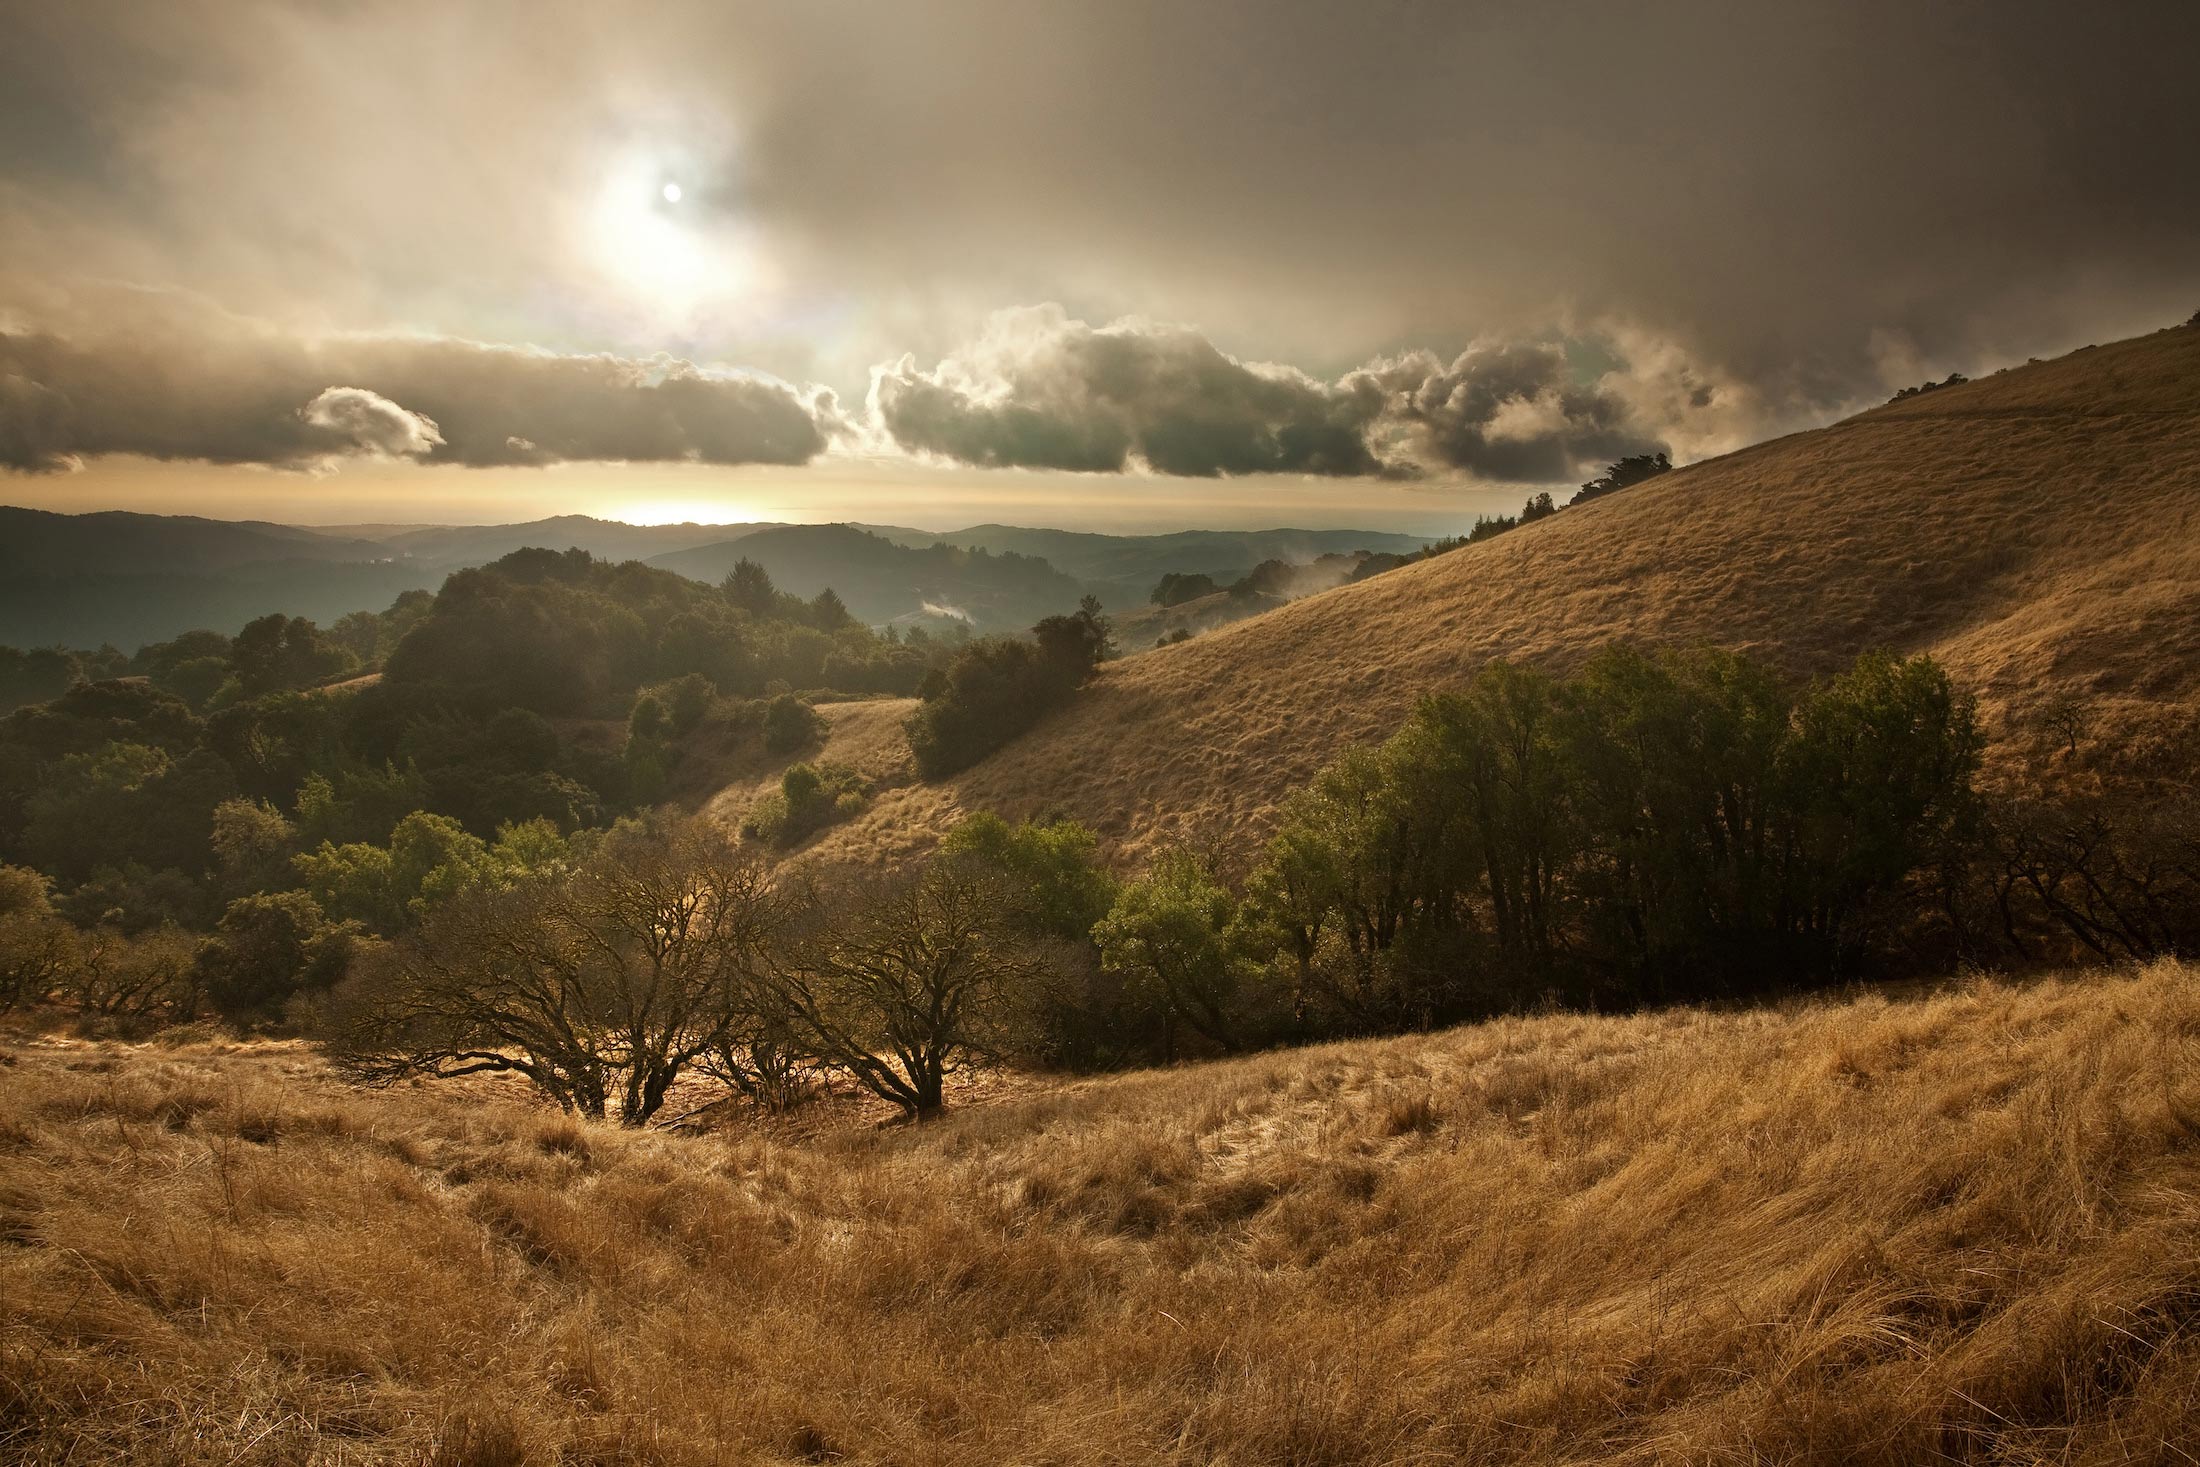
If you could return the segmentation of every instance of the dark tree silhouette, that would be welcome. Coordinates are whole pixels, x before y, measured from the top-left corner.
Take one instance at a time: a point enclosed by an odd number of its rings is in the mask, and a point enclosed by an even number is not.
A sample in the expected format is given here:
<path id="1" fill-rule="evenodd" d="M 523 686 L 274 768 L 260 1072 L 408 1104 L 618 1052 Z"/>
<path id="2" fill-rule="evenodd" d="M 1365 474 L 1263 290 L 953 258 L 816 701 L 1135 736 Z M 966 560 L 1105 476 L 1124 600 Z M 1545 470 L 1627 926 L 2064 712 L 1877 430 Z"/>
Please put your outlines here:
<path id="1" fill-rule="evenodd" d="M 776 605 L 777 591 L 767 571 L 759 564 L 744 557 L 738 561 L 722 583 L 723 594 L 735 605 L 755 616 L 769 615 Z"/>
<path id="2" fill-rule="evenodd" d="M 1671 471 L 1672 465 L 1666 452 L 1660 451 L 1654 454 L 1643 454 L 1624 457 L 1611 464 L 1604 475 L 1586 482 L 1569 502 L 1569 506 L 1584 503 Z"/>

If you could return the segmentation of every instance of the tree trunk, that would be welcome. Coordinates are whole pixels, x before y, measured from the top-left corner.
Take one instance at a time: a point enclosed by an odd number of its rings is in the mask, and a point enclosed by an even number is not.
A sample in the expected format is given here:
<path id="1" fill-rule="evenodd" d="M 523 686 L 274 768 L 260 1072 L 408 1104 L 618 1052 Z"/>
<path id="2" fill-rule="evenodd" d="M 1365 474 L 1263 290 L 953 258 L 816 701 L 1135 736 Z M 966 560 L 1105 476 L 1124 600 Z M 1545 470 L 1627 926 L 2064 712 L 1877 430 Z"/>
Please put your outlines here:
<path id="1" fill-rule="evenodd" d="M 915 1102 L 912 1114 L 914 1120 L 922 1121 L 937 1117 L 944 1109 L 944 1069 L 939 1064 L 929 1060 L 913 1068 L 912 1078 Z"/>

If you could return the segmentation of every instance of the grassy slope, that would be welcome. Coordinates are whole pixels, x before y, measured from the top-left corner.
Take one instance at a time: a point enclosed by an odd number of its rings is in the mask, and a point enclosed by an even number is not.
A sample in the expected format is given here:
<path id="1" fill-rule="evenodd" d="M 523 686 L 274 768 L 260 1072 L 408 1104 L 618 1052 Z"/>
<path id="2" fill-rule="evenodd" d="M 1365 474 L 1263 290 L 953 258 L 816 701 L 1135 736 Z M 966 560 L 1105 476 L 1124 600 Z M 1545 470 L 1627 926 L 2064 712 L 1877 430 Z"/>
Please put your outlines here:
<path id="1" fill-rule="evenodd" d="M 2200 693 L 2200 331 L 2183 329 L 2101 348 L 1934 393 L 1695 466 L 1498 538 L 1112 665 L 1074 707 L 954 781 L 887 792 L 865 817 L 824 839 L 829 853 L 884 860 L 927 846 L 962 809 L 1065 810 L 1091 822 L 1129 855 L 1176 833 L 1257 828 L 1280 799 L 1345 748 L 1389 734 L 1420 695 L 1502 655 L 1561 667 L 1612 641 L 1711 641 L 1761 650 L 1802 675 L 1823 672 L 1872 647 L 1936 653 L 1979 693 L 2005 753 L 2022 750 L 2024 721 L 2059 689 L 2105 698 L 2112 714 L 2101 734 L 2139 745 L 2188 725 Z"/>
<path id="2" fill-rule="evenodd" d="M 478 1090 L 348 1091 L 298 1049 L 11 1044 L 0 1089 L 0 1456 L 12 1461 L 436 1460 L 449 1462 L 850 1460 L 861 1462 L 2129 1462 L 2200 1453 L 2200 971 L 2165 965 L 2143 973 L 1736 1013 L 1541 1018 L 1091 1082 L 966 1110 L 928 1128 L 847 1129 L 802 1143 L 584 1128 Z"/>

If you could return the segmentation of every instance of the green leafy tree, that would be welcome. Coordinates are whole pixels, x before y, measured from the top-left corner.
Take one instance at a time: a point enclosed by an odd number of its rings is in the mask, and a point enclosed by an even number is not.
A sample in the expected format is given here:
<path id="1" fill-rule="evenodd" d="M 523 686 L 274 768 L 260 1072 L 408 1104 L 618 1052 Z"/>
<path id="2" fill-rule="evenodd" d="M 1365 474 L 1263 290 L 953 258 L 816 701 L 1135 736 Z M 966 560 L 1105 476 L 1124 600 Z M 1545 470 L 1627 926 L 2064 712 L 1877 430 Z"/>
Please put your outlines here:
<path id="1" fill-rule="evenodd" d="M 1853 950 L 1873 903 L 1898 889 L 1911 875 L 1964 837 L 1978 814 L 1973 782 L 1984 745 L 1973 700 L 1933 660 L 1872 654 L 1803 699 L 1796 710 L 1794 735 L 1783 753 L 1783 771 L 1795 812 L 1797 852 L 1789 918 L 1839 951 Z"/>
<path id="2" fill-rule="evenodd" d="M 540 714 L 528 709 L 514 707 L 501 710 L 489 721 L 484 732 L 487 742 L 503 762 L 518 770 L 530 773 L 548 771 L 559 758 L 560 740 L 555 728 Z"/>
<path id="3" fill-rule="evenodd" d="M 216 697 L 232 679 L 226 659 L 208 656 L 178 663 L 162 675 L 158 686 L 179 696 L 195 711 L 205 711 L 214 704 Z"/>
<path id="4" fill-rule="evenodd" d="M 117 742 L 92 753 L 69 755 L 52 769 L 44 786 L 26 802 L 25 846 L 38 866 L 66 883 L 86 879 L 98 868 L 137 861 L 156 869 L 205 870 L 210 860 L 209 843 L 214 809 L 236 791 L 224 761 L 202 750 L 174 759 L 157 747 Z"/>
<path id="5" fill-rule="evenodd" d="M 1076 614 L 1047 617 L 1034 626 L 1032 641 L 990 637 L 963 648 L 941 676 L 922 685 L 922 705 L 903 725 L 920 774 L 929 780 L 960 771 L 1035 724 L 1045 713 L 1067 700 L 1114 650 L 1110 626 L 1096 599 L 1087 596 Z"/>
<path id="6" fill-rule="evenodd" d="M 1072 819 L 1054 818 L 1012 824 L 989 812 L 969 816 L 948 832 L 941 845 L 943 855 L 973 862 L 998 878 L 1003 919 L 1039 950 L 1040 970 L 1030 993 L 1035 1015 L 1025 1057 L 1049 1065 L 1091 1069 L 1152 1055 L 1158 1030 L 1156 1011 L 1119 975 L 1102 970 L 1092 932 L 1114 903 L 1120 884 L 1101 859 L 1095 833 Z"/>
<path id="7" fill-rule="evenodd" d="M 341 645 L 325 640 L 310 619 L 272 614 L 248 623 L 231 643 L 231 665 L 243 696 L 250 698 L 281 690 L 316 686 L 355 668 L 358 660 Z"/>
<path id="8" fill-rule="evenodd" d="M 213 811 L 210 842 L 217 884 L 228 898 L 290 885 L 290 860 L 296 848 L 296 828 L 280 812 L 264 802 L 239 798 L 222 801 Z"/>
<path id="9" fill-rule="evenodd" d="M 153 869 L 140 862 L 101 866 L 57 903 L 78 926 L 110 928 L 132 936 L 164 925 L 203 929 L 219 916 L 223 902 L 202 883 L 174 868 Z"/>
<path id="10" fill-rule="evenodd" d="M 262 1021 L 276 1017 L 294 996 L 326 990 L 342 976 L 351 953 L 356 930 L 348 924 L 331 924 L 311 895 L 294 891 L 248 895 L 229 904 L 212 935 L 199 946 L 194 967 L 211 1003 L 225 1018 L 244 1022 Z"/>
<path id="11" fill-rule="evenodd" d="M 777 607 L 778 593 L 767 571 L 754 561 L 742 556 L 723 582 L 723 592 L 730 603 L 754 617 L 770 616 Z"/>
<path id="12" fill-rule="evenodd" d="M 74 683 L 86 677 L 83 664 L 77 655 L 60 648 L 36 648 L 25 650 L 0 646 L 0 714 L 24 706 L 44 703 L 60 697 Z"/>
<path id="13" fill-rule="evenodd" d="M 701 673 L 691 672 L 656 686 L 648 692 L 662 704 L 666 717 L 666 731 L 673 736 L 686 736 L 701 724 L 717 698 L 717 689 L 711 681 Z"/>
<path id="14" fill-rule="evenodd" d="M 1063 818 L 1011 824 L 996 814 L 984 812 L 967 817 L 948 832 L 940 847 L 944 853 L 973 860 L 1001 876 L 1013 915 L 1034 934 L 1069 941 L 1086 941 L 1095 925 L 1108 914 L 1118 892 L 1118 882 L 1099 860 L 1097 836 L 1079 822 Z"/>
<path id="15" fill-rule="evenodd" d="M 832 632 L 855 624 L 854 618 L 839 595 L 828 587 L 819 592 L 809 605 L 809 613 L 813 625 L 826 632 Z"/>
<path id="16" fill-rule="evenodd" d="M 652 694 L 645 693 L 637 699 L 630 714 L 628 725 L 629 739 L 654 742 L 662 738 L 670 728 L 669 716 L 662 702 Z"/>
<path id="17" fill-rule="evenodd" d="M 42 873 L 25 867 L 0 865 L 0 1011 L 43 999 L 59 985 L 80 959 L 80 943 L 75 929 L 53 909 L 49 881 Z"/>
<path id="18" fill-rule="evenodd" d="M 1564 921 L 1562 874 L 1579 838 L 1569 794 L 1570 771 L 1561 738 L 1559 688 L 1543 673 L 1495 662 L 1478 674 L 1463 691 L 1425 699 L 1404 739 L 1420 746 L 1415 778 L 1431 789 L 1455 790 L 1466 843 L 1465 859 L 1479 869 L 1494 939 L 1505 963 L 1537 980 L 1549 974 Z"/>
<path id="19" fill-rule="evenodd" d="M 339 846 L 324 842 L 316 850 L 298 855 L 293 863 L 304 888 L 332 918 L 357 922 L 380 934 L 396 933 L 460 891 L 495 876 L 497 868 L 487 845 L 449 817 L 416 810 L 399 821 L 386 847 L 357 842 Z"/>
<path id="20" fill-rule="evenodd" d="M 1427 767 L 1429 750 L 1403 736 L 1384 749 L 1355 751 L 1322 771 L 1308 788 L 1287 802 L 1278 829 L 1249 878 L 1239 924 L 1241 945 L 1282 959 L 1294 1019 L 1357 1033 L 1427 1022 L 1443 1004 L 1428 992 L 1434 980 L 1410 960 L 1434 944 L 1425 938 L 1466 924 L 1459 895 L 1473 882 L 1455 803 Z M 1466 977 L 1465 963 L 1448 964 L 1441 981 L 1456 986 Z"/>
<path id="21" fill-rule="evenodd" d="M 1654 657 L 1618 648 L 1594 658 L 1568 693 L 1563 734 L 1584 847 L 1572 879 L 1589 919 L 1589 940 L 1628 990 L 1660 1000 L 1704 995 L 1761 981 L 1761 973 L 1793 964 L 1780 925 L 1784 855 L 1791 848 L 1780 777 L 1782 750 L 1790 735 L 1792 696 L 1767 667 L 1737 654 L 1711 649 Z"/>
<path id="22" fill-rule="evenodd" d="M 1164 852 L 1144 877 L 1124 884 L 1109 912 L 1093 929 L 1104 969 L 1137 984 L 1165 1017 L 1164 1058 L 1175 1058 L 1177 1023 L 1182 1022 L 1219 1049 L 1234 1050 L 1239 1042 L 1232 1010 L 1245 968 L 1230 938 L 1236 911 L 1234 898 L 1199 857 L 1181 849 Z"/>

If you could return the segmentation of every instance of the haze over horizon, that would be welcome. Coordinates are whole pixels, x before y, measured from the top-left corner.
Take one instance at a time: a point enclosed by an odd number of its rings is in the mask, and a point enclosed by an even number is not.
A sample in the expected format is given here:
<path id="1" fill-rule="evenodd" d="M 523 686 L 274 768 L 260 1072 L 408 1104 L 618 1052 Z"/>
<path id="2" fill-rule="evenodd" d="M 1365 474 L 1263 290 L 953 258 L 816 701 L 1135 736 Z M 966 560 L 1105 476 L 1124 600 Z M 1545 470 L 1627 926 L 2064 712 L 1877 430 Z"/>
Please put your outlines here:
<path id="1" fill-rule="evenodd" d="M 942 527 L 985 521 L 1129 532 L 1205 526 L 1350 526 L 1435 534 L 1657 448 L 1683 463 L 1843 415 L 1922 379 L 1983 370 L 2171 324 L 2200 306 L 2200 198 L 2174 185 L 2200 141 L 2185 75 L 2200 29 L 2190 7 L 2132 6 L 2082 18 L 2052 5 L 1677 7 L 1650 13 L 1308 4 L 1107 7 L 658 6 L 644 17 L 584 6 L 0 4 L 0 468 L 0 501 L 67 511 L 119 508 L 305 523 L 503 523 L 573 512 L 634 521 L 856 520 Z"/>

